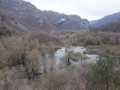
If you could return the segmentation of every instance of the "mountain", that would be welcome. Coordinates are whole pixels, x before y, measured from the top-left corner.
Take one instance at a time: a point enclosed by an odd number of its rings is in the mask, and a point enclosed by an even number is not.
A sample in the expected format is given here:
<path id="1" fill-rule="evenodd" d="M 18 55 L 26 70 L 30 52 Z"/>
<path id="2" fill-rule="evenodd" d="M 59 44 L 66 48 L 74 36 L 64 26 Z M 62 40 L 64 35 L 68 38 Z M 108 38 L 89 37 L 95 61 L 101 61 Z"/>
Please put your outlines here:
<path id="1" fill-rule="evenodd" d="M 94 28 L 95 27 L 97 27 L 107 24 L 114 22 L 115 22 L 120 19 L 120 12 L 110 15 L 108 15 L 98 20 L 96 20 L 90 21 L 90 26 Z"/>
<path id="2" fill-rule="evenodd" d="M 47 19 L 49 22 L 50 23 L 54 26 L 55 29 L 62 30 L 78 30 L 85 29 L 89 29 L 89 24 L 88 20 L 84 19 L 81 19 L 80 16 L 74 15 L 69 15 L 61 14 L 56 12 L 50 11 L 42 11 L 47 18 Z"/>
<path id="3" fill-rule="evenodd" d="M 57 12 L 51 11 L 42 11 L 38 9 L 32 4 L 29 2 L 28 2 L 21 0 L 0 0 L 0 27 L 5 26 L 7 28 L 8 28 L 13 31 L 25 31 L 32 30 L 30 31 L 48 30 L 75 30 L 88 29 L 90 28 L 89 23 L 90 22 L 86 19 L 81 19 L 81 17 L 77 15 L 70 15 L 62 14 Z"/>
<path id="4" fill-rule="evenodd" d="M 106 24 L 98 27 L 93 28 L 94 33 L 95 32 L 100 31 L 104 32 L 105 31 L 120 32 L 120 19 L 117 20 L 117 21 Z"/>

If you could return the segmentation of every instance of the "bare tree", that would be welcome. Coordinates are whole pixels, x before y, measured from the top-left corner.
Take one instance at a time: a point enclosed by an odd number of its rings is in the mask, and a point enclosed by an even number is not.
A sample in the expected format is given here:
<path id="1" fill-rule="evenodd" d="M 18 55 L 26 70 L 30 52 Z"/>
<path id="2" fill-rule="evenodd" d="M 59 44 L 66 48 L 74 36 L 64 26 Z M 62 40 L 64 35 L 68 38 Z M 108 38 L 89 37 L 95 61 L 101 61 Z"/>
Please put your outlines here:
<path id="1" fill-rule="evenodd" d="M 28 60 L 27 63 L 27 69 L 29 69 L 31 71 L 32 75 L 32 79 L 34 82 L 35 76 L 40 74 L 39 69 L 40 71 L 40 67 L 41 65 L 39 59 L 40 55 L 39 51 L 37 49 L 33 49 L 35 50 L 31 50 L 33 51 L 29 53 L 26 58 Z"/>

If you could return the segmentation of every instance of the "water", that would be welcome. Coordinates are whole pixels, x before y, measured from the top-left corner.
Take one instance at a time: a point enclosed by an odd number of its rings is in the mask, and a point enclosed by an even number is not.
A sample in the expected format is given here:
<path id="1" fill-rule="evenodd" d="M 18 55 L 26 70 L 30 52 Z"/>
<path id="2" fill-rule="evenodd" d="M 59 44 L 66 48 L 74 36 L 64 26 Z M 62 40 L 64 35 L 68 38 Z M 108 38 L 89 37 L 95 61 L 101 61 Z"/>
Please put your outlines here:
<path id="1" fill-rule="evenodd" d="M 49 55 L 45 57 L 47 58 L 45 59 L 47 63 L 46 65 L 47 69 L 47 72 L 50 72 L 51 62 L 55 61 L 53 62 L 55 63 L 51 65 L 54 65 L 51 67 L 55 68 L 53 69 L 57 71 L 60 70 L 64 70 L 68 64 L 66 56 L 66 52 L 65 47 L 62 48 L 57 50 L 54 54 L 54 60 L 52 57 L 51 59 Z M 99 55 L 93 54 L 83 54 L 84 51 L 88 51 L 87 50 L 84 46 L 76 46 L 78 47 L 73 47 L 69 48 L 69 51 L 74 51 L 75 53 L 79 52 L 83 55 L 87 56 L 89 59 L 84 60 L 80 60 L 76 61 L 70 60 L 70 64 L 73 65 L 77 66 L 75 65 L 81 65 L 81 64 L 94 62 L 95 63 L 98 56 Z M 40 73 L 44 73 L 44 67 L 42 64 L 40 68 Z"/>
<path id="2" fill-rule="evenodd" d="M 84 55 L 88 57 L 89 59 L 84 60 L 80 60 L 77 62 L 72 61 L 74 60 L 70 60 L 71 63 L 77 65 L 79 65 L 83 63 L 91 63 L 91 62 L 95 63 L 98 56 L 99 55 L 93 54 L 83 54 L 84 51 L 88 51 L 87 50 L 84 46 L 79 46 L 75 47 L 72 47 L 68 50 L 73 51 L 76 53 L 79 52 Z M 56 60 L 56 66 L 59 65 L 60 61 L 61 63 L 61 58 L 65 57 L 66 53 L 65 52 L 65 47 L 62 48 L 56 51 L 54 55 Z"/>

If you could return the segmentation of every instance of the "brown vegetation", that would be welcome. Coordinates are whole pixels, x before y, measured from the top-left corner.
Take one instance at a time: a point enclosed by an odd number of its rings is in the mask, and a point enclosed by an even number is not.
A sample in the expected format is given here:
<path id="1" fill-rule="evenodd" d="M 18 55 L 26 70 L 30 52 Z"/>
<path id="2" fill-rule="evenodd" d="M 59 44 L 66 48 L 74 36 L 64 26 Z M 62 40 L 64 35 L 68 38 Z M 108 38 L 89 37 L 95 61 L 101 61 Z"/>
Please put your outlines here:
<path id="1" fill-rule="evenodd" d="M 120 53 L 119 49 L 120 39 L 120 34 L 118 33 L 113 33 L 109 32 L 109 33 L 105 32 L 101 32 L 95 33 L 87 31 L 76 31 L 56 32 L 52 31 L 48 33 L 42 32 L 38 33 L 15 35 L 3 37 L 0 40 L 0 87 L 5 89 L 3 90 L 18 90 L 12 88 L 17 88 L 21 82 L 23 82 L 28 85 L 35 90 L 90 90 L 91 86 L 91 81 L 89 81 L 87 76 L 92 73 L 91 68 L 92 64 L 83 65 L 79 66 L 69 66 L 66 68 L 64 61 L 70 62 L 70 58 L 71 59 L 75 61 L 80 60 L 80 59 L 85 60 L 87 57 L 80 53 L 76 53 L 69 50 L 71 46 L 84 45 L 88 48 L 88 51 L 84 52 L 86 55 L 86 53 L 93 54 L 97 54 L 101 55 L 108 49 L 115 52 L 115 54 L 119 57 Z M 58 72 L 54 66 L 55 65 L 55 61 L 54 52 L 62 46 L 66 47 L 66 57 L 60 62 L 58 68 L 60 69 Z M 43 72 L 40 72 L 40 67 L 43 66 Z M 12 83 L 16 82 L 16 84 Z"/>

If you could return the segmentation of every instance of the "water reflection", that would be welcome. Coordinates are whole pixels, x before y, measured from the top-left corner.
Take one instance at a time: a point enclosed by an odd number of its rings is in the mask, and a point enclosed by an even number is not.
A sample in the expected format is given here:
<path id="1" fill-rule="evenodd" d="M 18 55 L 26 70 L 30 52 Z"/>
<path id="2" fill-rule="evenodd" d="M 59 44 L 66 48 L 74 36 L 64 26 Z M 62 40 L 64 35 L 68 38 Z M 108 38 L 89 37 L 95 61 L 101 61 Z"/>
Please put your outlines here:
<path id="1" fill-rule="evenodd" d="M 93 54 L 83 54 L 84 51 L 88 51 L 87 50 L 84 46 L 76 46 L 78 47 L 73 47 L 69 48 L 69 51 L 74 51 L 76 53 L 80 52 L 81 54 L 88 57 L 88 59 L 84 60 L 73 60 L 69 59 L 70 62 L 68 62 L 68 59 L 66 55 L 67 55 L 66 48 L 64 47 L 60 49 L 59 49 L 55 52 L 53 56 L 49 55 L 46 57 L 45 58 L 45 67 L 48 67 L 46 68 L 47 72 L 50 72 L 51 70 L 52 67 L 52 70 L 56 71 L 61 70 L 67 69 L 65 68 L 69 66 L 69 65 L 74 66 L 81 65 L 81 64 L 94 62 L 95 63 L 98 56 L 99 55 Z M 40 68 L 40 70 L 41 68 L 40 73 L 42 73 L 44 74 L 44 64 L 42 64 Z"/>
<path id="2" fill-rule="evenodd" d="M 83 54 L 84 51 L 88 51 L 87 50 L 84 46 L 78 46 L 76 47 L 72 47 L 68 49 L 75 52 L 75 53 L 79 52 L 84 55 L 88 57 L 90 59 L 82 60 L 77 61 L 79 62 L 75 62 L 72 60 L 69 61 L 73 64 L 74 64 L 78 65 L 84 63 L 96 62 L 96 60 L 98 56 L 99 55 L 93 54 Z M 65 49 L 64 47 L 56 51 L 54 55 L 56 60 L 56 66 L 59 65 L 60 61 L 61 63 L 61 58 L 64 58 L 66 54 Z"/>

